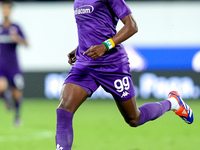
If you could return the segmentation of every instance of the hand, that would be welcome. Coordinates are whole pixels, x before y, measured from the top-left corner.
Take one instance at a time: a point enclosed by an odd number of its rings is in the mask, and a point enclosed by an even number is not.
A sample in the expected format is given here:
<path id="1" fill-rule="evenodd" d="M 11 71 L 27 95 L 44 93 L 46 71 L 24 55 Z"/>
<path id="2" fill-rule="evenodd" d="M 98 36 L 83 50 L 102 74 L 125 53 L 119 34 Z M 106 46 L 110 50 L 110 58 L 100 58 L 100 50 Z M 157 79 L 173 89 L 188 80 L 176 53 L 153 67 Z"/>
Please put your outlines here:
<path id="1" fill-rule="evenodd" d="M 76 54 L 75 56 L 76 52 L 76 49 L 74 50 L 68 54 L 68 62 L 70 65 L 74 65 L 74 64 L 77 59 L 76 58 Z"/>
<path id="2" fill-rule="evenodd" d="M 96 59 L 103 55 L 107 50 L 106 46 L 103 44 L 99 45 L 91 46 L 88 50 L 83 53 L 83 55 L 89 54 L 88 55 L 88 56 L 94 59 Z"/>
<path id="3" fill-rule="evenodd" d="M 22 37 L 17 33 L 14 31 L 15 32 L 10 32 L 10 37 L 12 41 L 18 44 L 22 44 L 26 46 L 28 46 L 28 42 Z"/>
<path id="4" fill-rule="evenodd" d="M 11 40 L 16 43 L 20 43 L 22 40 L 21 36 L 20 36 L 17 34 L 10 34 Z"/>

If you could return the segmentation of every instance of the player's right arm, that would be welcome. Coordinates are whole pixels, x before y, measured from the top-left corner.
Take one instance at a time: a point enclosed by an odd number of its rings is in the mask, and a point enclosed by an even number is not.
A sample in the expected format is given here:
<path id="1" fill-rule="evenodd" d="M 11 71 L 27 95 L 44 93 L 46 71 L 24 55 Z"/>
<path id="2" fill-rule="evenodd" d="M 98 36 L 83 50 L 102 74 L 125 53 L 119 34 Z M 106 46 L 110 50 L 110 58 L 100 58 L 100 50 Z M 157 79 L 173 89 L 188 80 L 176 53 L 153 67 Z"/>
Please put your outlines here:
<path id="1" fill-rule="evenodd" d="M 68 54 L 68 63 L 71 65 L 73 65 L 77 59 L 76 58 L 76 52 L 77 48 L 75 49 Z"/>
<path id="2" fill-rule="evenodd" d="M 28 46 L 28 42 L 22 37 L 18 34 L 10 34 L 10 36 L 13 42 L 14 41 L 16 43 L 22 44 L 26 46 Z"/>

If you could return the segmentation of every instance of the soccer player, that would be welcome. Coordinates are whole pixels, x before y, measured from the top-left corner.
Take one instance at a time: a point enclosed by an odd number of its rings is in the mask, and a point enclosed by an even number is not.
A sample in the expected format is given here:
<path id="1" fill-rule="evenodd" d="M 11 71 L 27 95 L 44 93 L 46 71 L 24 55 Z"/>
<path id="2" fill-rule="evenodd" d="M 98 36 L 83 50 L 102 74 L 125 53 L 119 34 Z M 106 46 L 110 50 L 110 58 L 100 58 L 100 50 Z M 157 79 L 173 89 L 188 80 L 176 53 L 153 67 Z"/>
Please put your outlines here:
<path id="1" fill-rule="evenodd" d="M 2 4 L 2 8 L 3 22 L 0 26 L 0 94 L 3 95 L 3 96 L 7 104 L 9 100 L 9 94 L 7 94 L 7 91 L 9 87 L 11 88 L 11 92 L 14 100 L 15 105 L 15 120 L 14 122 L 16 126 L 20 125 L 20 107 L 22 99 L 22 90 L 24 86 L 24 80 L 22 72 L 19 66 L 16 52 L 16 48 L 18 44 L 28 45 L 27 41 L 26 41 L 23 33 L 19 26 L 15 24 L 10 21 L 10 17 L 12 6 L 12 1 L 3 1 Z M 9 106 L 9 104 L 6 105 Z"/>
<path id="2" fill-rule="evenodd" d="M 136 102 L 134 87 L 132 82 L 129 65 L 128 58 L 124 48 L 121 43 L 135 34 L 138 30 L 137 25 L 127 4 L 122 0 L 89 0 L 85 1 L 79 0 L 75 0 L 74 5 L 74 13 L 77 25 L 79 44 L 76 49 L 69 53 L 69 64 L 74 65 L 64 83 L 60 99 L 60 103 L 57 109 L 57 120 L 56 143 L 57 150 L 70 150 L 73 142 L 73 133 L 72 120 L 74 114 L 78 108 L 99 86 L 103 87 L 105 91 L 111 93 L 119 109 L 126 122 L 132 127 L 137 127 L 151 120 L 153 120 L 159 117 L 169 110 L 173 110 L 178 115 L 186 122 L 189 124 L 193 122 L 193 114 L 191 108 L 183 101 L 178 93 L 174 91 L 170 92 L 167 100 L 155 103 L 148 103 L 143 105 L 138 108 Z M 121 20 L 124 25 L 117 33 L 116 31 L 116 26 L 119 19 Z"/>

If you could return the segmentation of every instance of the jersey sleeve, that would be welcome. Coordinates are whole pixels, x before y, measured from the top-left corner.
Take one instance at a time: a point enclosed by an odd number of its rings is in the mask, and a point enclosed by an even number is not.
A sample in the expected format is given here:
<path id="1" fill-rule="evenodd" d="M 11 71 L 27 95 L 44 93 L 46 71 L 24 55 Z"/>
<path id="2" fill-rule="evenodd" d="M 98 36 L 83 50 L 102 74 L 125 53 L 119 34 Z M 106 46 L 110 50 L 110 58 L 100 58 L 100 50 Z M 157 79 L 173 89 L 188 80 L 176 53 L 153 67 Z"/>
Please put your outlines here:
<path id="1" fill-rule="evenodd" d="M 107 2 L 108 2 L 115 13 L 120 20 L 124 18 L 126 16 L 132 13 L 130 9 L 127 5 L 124 0 L 107 0 Z"/>
<path id="2" fill-rule="evenodd" d="M 18 33 L 23 39 L 27 39 L 26 38 L 23 32 L 19 26 L 17 27 L 18 29 Z"/>

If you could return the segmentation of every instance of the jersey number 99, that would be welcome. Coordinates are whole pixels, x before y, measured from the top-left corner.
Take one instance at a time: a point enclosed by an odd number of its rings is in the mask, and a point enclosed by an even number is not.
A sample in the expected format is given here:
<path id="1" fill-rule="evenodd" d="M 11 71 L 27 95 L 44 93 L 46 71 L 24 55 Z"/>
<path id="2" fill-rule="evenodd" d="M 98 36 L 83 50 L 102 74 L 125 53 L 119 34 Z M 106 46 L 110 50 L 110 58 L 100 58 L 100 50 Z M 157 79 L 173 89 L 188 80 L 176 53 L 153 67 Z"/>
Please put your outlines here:
<path id="1" fill-rule="evenodd" d="M 124 77 L 124 78 L 121 79 L 123 80 L 118 79 L 114 81 L 114 85 L 117 91 L 117 92 L 121 92 L 125 90 L 123 89 L 128 90 L 130 87 L 129 81 L 128 77 Z"/>

